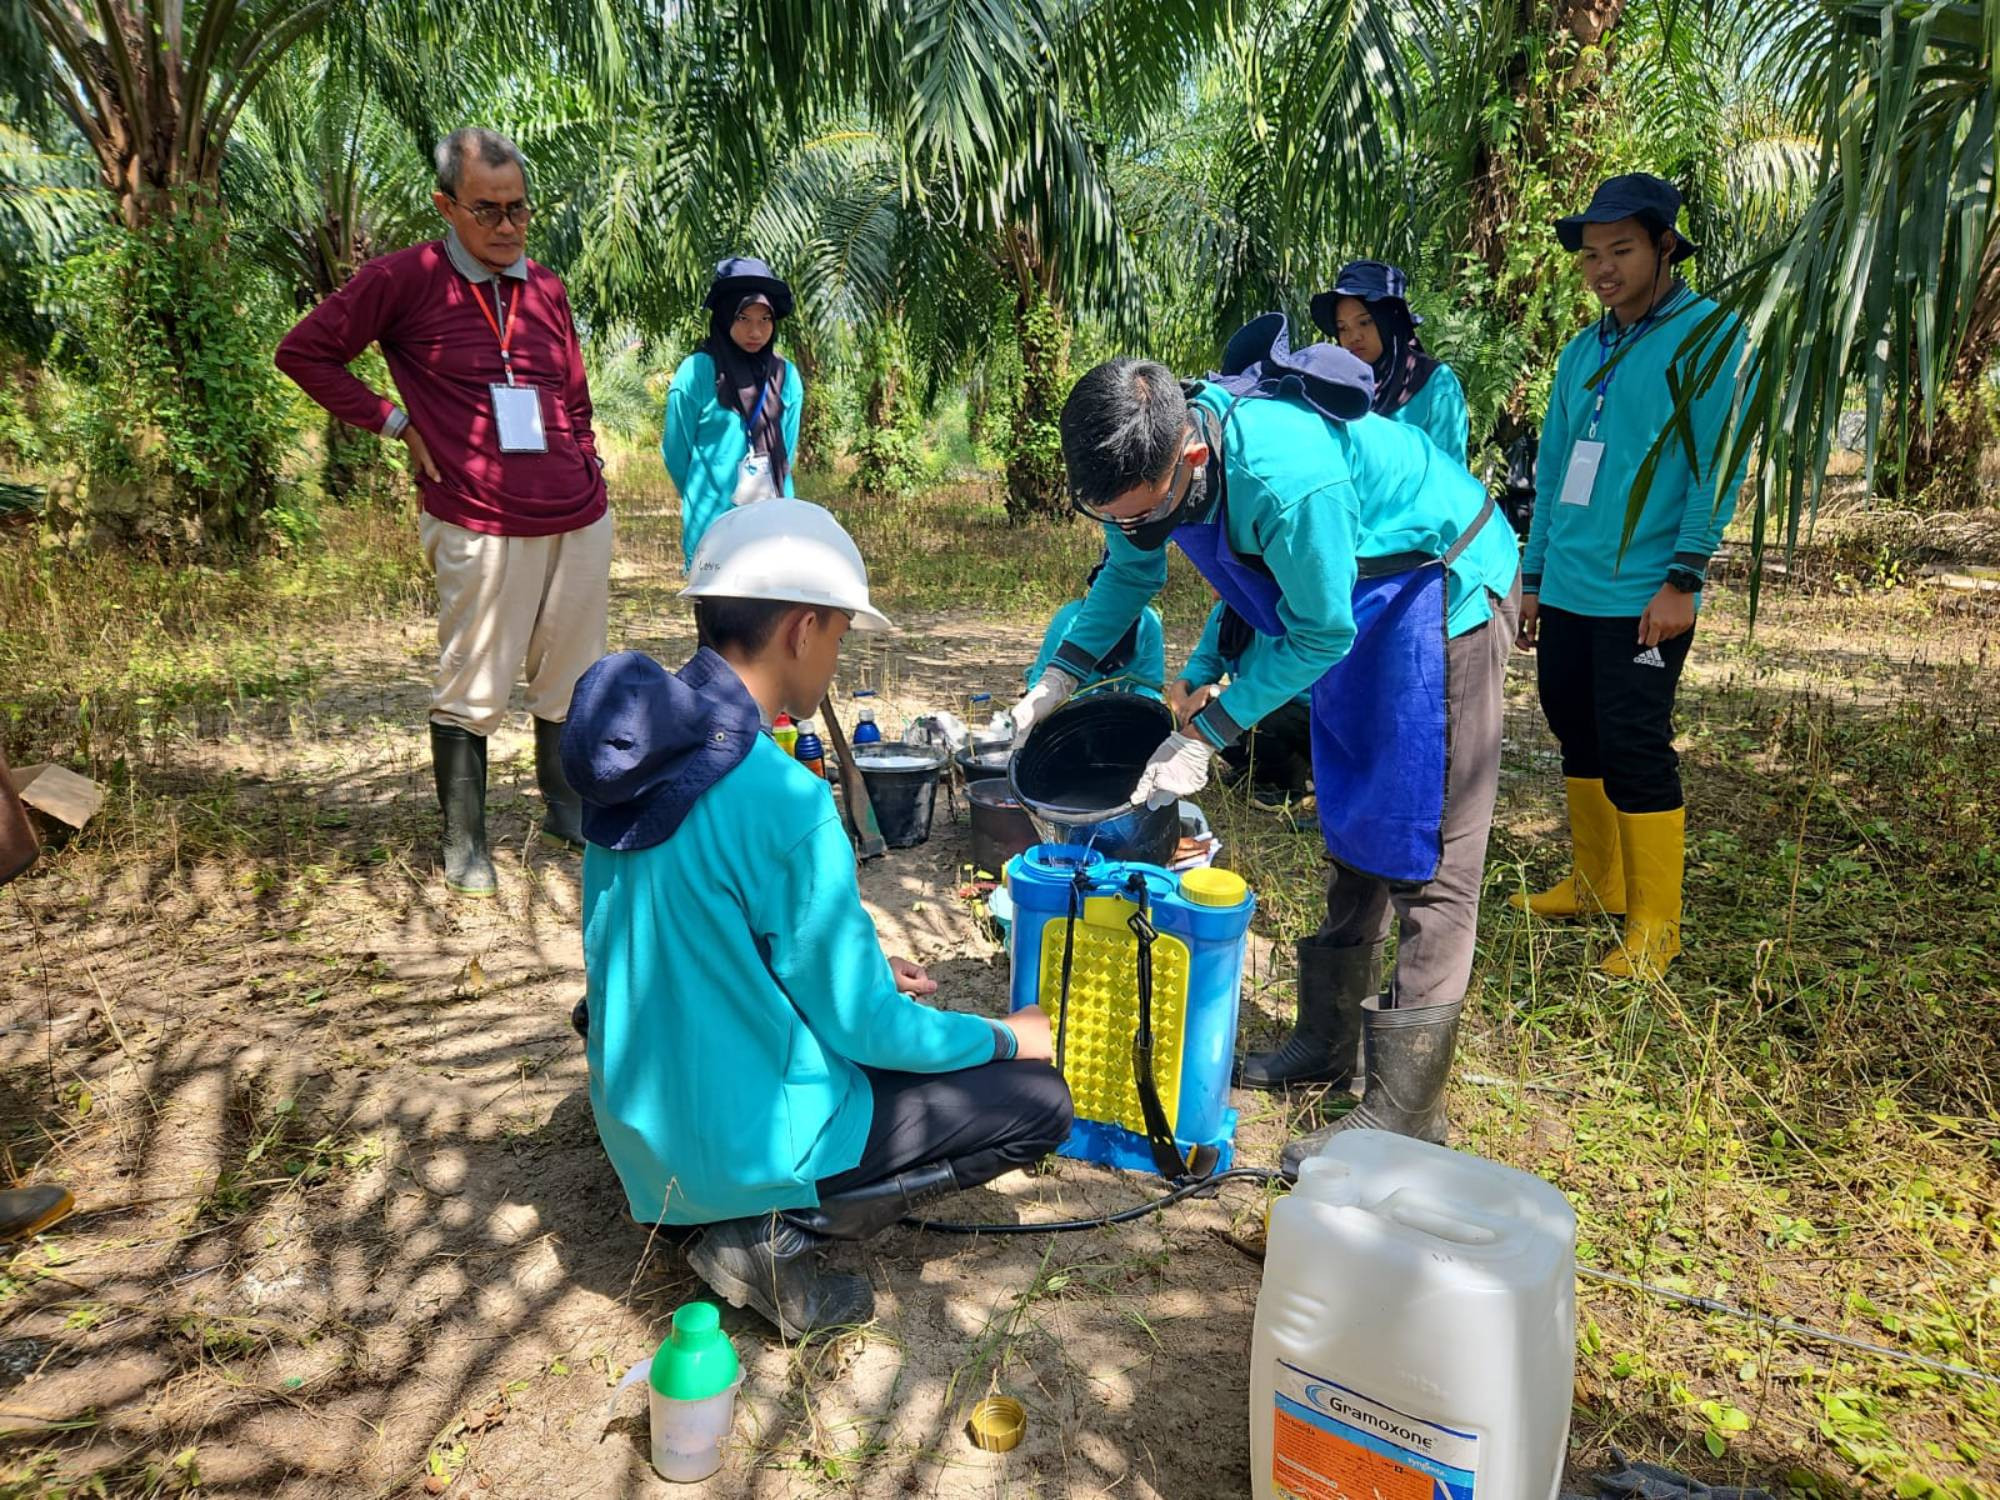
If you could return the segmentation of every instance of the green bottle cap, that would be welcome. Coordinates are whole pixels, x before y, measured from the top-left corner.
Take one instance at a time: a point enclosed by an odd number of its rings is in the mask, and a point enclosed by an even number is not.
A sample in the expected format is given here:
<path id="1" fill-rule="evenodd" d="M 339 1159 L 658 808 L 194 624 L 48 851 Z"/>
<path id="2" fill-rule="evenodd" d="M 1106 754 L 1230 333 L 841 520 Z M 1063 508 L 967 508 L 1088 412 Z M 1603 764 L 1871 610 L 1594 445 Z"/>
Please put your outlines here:
<path id="1" fill-rule="evenodd" d="M 712 1303 L 700 1301 L 683 1305 L 673 1313 L 671 1332 L 652 1359 L 650 1378 L 652 1388 L 666 1398 L 689 1401 L 708 1399 L 730 1389 L 739 1380 L 739 1359 L 728 1337 L 721 1331 L 719 1309 Z"/>

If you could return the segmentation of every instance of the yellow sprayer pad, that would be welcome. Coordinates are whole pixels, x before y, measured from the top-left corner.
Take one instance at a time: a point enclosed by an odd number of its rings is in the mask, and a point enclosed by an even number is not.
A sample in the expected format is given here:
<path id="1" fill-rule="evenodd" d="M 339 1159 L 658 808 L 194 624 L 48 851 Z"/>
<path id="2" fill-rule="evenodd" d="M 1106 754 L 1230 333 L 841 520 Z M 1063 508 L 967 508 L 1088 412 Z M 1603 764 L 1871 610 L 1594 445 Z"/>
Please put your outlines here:
<path id="1" fill-rule="evenodd" d="M 1063 1068 L 1077 1118 L 1116 1124 L 1143 1136 L 1147 1129 L 1133 1076 L 1131 1044 L 1137 1023 L 1136 938 L 1124 924 L 1136 907 L 1119 897 L 1090 897 L 1076 927 Z M 1185 942 L 1162 932 L 1153 943 L 1153 994 L 1154 1080 L 1170 1126 L 1177 1124 L 1190 954 Z M 1065 918 L 1053 918 L 1043 927 L 1038 1000 L 1054 1024 L 1059 1018 Z"/>

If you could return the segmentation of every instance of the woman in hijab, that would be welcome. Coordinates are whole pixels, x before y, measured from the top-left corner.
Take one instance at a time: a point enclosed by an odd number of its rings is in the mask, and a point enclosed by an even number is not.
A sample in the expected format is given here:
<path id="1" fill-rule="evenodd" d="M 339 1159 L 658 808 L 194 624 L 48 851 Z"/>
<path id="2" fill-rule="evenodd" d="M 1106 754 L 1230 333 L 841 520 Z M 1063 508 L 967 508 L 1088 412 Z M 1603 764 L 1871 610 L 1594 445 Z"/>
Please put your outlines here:
<path id="1" fill-rule="evenodd" d="M 1318 328 L 1373 368 L 1376 382 L 1372 411 L 1427 432 L 1434 444 L 1461 466 L 1467 463 L 1469 416 L 1463 388 L 1453 371 L 1426 351 L 1416 331 L 1423 319 L 1411 310 L 1406 300 L 1407 278 L 1401 269 L 1376 260 L 1357 260 L 1342 267 L 1332 289 L 1313 296 L 1309 309 Z"/>
<path id="2" fill-rule="evenodd" d="M 681 497 L 684 562 L 689 563 L 707 527 L 731 506 L 794 493 L 791 460 L 799 435 L 803 390 L 797 370 L 772 349 L 776 325 L 794 310 L 793 292 L 765 261 L 733 256 L 720 263 L 704 303 L 711 313 L 708 337 L 677 368 L 667 396 L 662 446 L 666 467 Z"/>

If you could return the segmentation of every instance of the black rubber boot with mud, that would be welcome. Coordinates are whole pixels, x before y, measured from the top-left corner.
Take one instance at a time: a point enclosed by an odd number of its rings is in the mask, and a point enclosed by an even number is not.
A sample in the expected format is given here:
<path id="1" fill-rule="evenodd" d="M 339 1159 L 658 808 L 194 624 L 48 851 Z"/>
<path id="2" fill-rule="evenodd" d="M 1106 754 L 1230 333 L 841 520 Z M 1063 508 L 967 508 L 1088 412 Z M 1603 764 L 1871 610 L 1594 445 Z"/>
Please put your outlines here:
<path id="1" fill-rule="evenodd" d="M 1444 1145 L 1448 1135 L 1446 1092 L 1463 1006 L 1463 1000 L 1410 1009 L 1379 1009 L 1376 1001 L 1363 1010 L 1363 1037 L 1366 1057 L 1362 1103 L 1333 1123 L 1287 1144 L 1280 1162 L 1286 1179 L 1295 1181 L 1301 1161 L 1318 1153 L 1337 1132 L 1350 1129 L 1383 1130 Z"/>
<path id="2" fill-rule="evenodd" d="M 541 831 L 542 837 L 579 851 L 585 846 L 581 826 L 581 799 L 567 781 L 561 763 L 559 750 L 564 723 L 534 717 L 536 776 L 546 809 Z"/>
<path id="3" fill-rule="evenodd" d="M 74 1200 L 69 1191 L 57 1186 L 47 1184 L 0 1190 L 0 1244 L 27 1238 L 48 1228 L 68 1215 L 74 1207 Z"/>
<path id="4" fill-rule="evenodd" d="M 784 1218 L 809 1232 L 831 1239 L 854 1241 L 866 1240 L 900 1222 L 920 1204 L 958 1191 L 959 1184 L 952 1164 L 946 1161 L 920 1166 L 882 1180 L 834 1195 L 823 1195 L 817 1208 L 785 1211 Z"/>
<path id="5" fill-rule="evenodd" d="M 457 894 L 488 899 L 497 893 L 497 878 L 487 847 L 485 812 L 487 769 L 487 739 L 454 725 L 431 723 L 430 728 L 435 777 L 443 821 L 443 856 L 447 886 Z"/>
<path id="6" fill-rule="evenodd" d="M 773 1213 L 710 1224 L 688 1251 L 688 1262 L 714 1292 L 736 1307 L 749 1306 L 776 1326 L 786 1338 L 796 1340 L 819 1330 L 858 1325 L 873 1318 L 873 1293 L 865 1277 L 827 1273 L 818 1266 L 819 1254 L 831 1241 Z"/>
<path id="7" fill-rule="evenodd" d="M 1246 1056 L 1237 1068 L 1237 1086 L 1266 1091 L 1320 1083 L 1344 1088 L 1351 1082 L 1362 1025 L 1362 1004 L 1374 996 L 1380 983 L 1382 943 L 1336 947 L 1308 937 L 1297 944 L 1298 977 L 1296 1018 L 1292 1034 L 1274 1051 Z"/>

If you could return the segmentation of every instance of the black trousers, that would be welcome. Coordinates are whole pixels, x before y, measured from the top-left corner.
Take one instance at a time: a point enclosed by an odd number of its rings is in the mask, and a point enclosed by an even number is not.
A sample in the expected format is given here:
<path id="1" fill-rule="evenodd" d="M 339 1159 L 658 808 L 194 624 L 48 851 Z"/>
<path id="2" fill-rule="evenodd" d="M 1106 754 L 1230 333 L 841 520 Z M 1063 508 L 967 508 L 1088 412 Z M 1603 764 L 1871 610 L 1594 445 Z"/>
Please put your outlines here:
<path id="1" fill-rule="evenodd" d="M 1255 727 L 1235 743 L 1219 751 L 1220 758 L 1237 773 L 1249 772 L 1254 787 L 1297 795 L 1304 793 L 1312 777 L 1310 714 L 1308 706 L 1293 699 L 1265 716 Z"/>
<path id="2" fill-rule="evenodd" d="M 1073 1106 L 1067 1084 L 1049 1063 L 1000 1060 L 947 1074 L 921 1074 L 864 1069 L 873 1090 L 873 1117 L 861 1160 L 852 1168 L 818 1181 L 821 1199 L 933 1162 L 950 1161 L 960 1187 L 980 1186 L 1011 1169 L 1030 1164 L 1049 1154 L 1069 1136 Z"/>
<path id="3" fill-rule="evenodd" d="M 1539 699 L 1549 727 L 1560 742 L 1564 776 L 1573 779 L 1602 779 L 1608 800 L 1621 812 L 1636 814 L 1672 811 L 1684 805 L 1674 741 L 1673 708 L 1679 680 L 1692 643 L 1693 630 L 1648 650 L 1637 644 L 1639 618 L 1586 616 L 1543 606 L 1536 653 Z"/>

